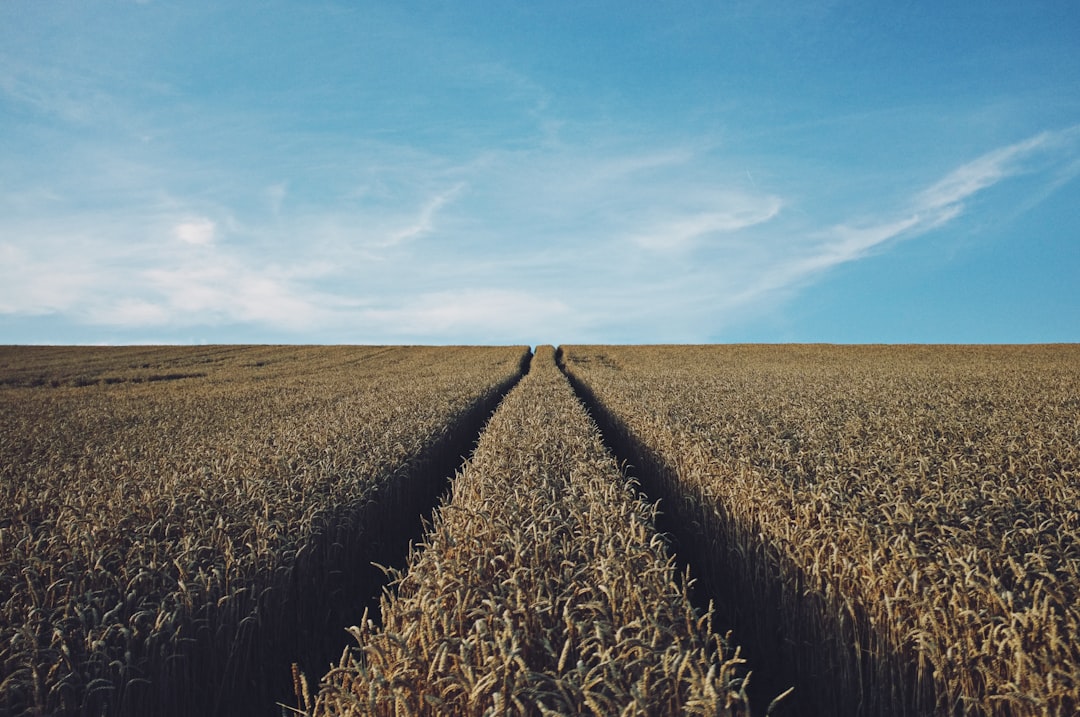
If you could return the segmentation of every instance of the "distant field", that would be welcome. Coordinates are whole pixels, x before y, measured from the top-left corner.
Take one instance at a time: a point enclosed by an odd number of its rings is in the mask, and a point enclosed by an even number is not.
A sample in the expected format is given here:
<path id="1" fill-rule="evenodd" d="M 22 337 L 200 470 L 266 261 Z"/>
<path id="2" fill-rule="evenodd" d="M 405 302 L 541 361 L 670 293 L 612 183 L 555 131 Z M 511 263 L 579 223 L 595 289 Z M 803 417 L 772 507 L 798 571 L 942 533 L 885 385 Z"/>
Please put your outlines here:
<path id="1" fill-rule="evenodd" d="M 277 701 L 311 715 L 432 714 L 1076 715 L 1080 708 L 1080 351 L 1076 346 L 631 346 L 503 347 L 0 347 L 0 715 L 275 714 Z"/>

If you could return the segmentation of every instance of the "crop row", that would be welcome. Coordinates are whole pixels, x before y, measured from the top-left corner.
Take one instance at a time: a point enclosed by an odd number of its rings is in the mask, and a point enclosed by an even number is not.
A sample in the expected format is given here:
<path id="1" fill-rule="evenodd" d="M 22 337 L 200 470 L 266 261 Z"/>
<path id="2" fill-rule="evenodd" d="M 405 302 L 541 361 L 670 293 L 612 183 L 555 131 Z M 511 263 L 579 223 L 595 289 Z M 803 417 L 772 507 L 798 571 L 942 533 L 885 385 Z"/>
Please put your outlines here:
<path id="1" fill-rule="evenodd" d="M 689 602 L 686 585 L 654 525 L 655 508 L 641 500 L 633 483 L 625 480 L 563 374 L 556 368 L 552 347 L 540 347 L 528 375 L 507 396 L 489 422 L 472 457 L 453 482 L 450 497 L 440 506 L 424 544 L 417 547 L 382 604 L 382 625 L 366 619 L 352 630 L 357 644 L 324 679 L 316 699 L 302 706 L 316 715 L 647 714 L 744 714 L 743 661 L 711 630 L 710 619 L 699 615 Z"/>
<path id="2" fill-rule="evenodd" d="M 567 347 L 562 360 L 616 445 L 640 469 L 644 484 L 673 513 L 681 529 L 679 546 L 734 628 L 736 639 L 750 645 L 750 662 L 771 660 L 797 685 L 790 704 L 801 714 L 1075 715 L 1080 709 L 1080 352 L 1075 347 Z"/>
<path id="3" fill-rule="evenodd" d="M 0 714 L 266 714 L 287 690 L 290 661 L 322 670 L 340 653 L 344 613 L 380 590 L 369 561 L 387 559 L 396 541 L 405 545 L 426 504 L 431 506 L 492 407 L 518 376 L 528 353 L 526 348 L 202 347 L 95 349 L 0 347 Z"/>

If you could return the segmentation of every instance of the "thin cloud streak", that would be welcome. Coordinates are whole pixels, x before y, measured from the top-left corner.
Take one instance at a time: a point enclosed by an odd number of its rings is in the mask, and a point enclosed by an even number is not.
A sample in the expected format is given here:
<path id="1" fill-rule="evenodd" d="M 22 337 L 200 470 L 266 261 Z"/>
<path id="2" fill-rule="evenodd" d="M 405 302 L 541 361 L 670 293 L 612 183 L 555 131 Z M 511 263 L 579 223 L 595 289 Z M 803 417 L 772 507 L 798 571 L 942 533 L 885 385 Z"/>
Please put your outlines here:
<path id="1" fill-rule="evenodd" d="M 647 233 L 632 237 L 631 241 L 642 248 L 660 251 L 675 251 L 688 249 L 709 235 L 721 233 L 731 233 L 769 222 L 779 214 L 783 202 L 776 196 L 753 197 L 741 195 L 726 197 L 722 203 L 725 207 L 716 211 L 708 211 L 675 218 L 653 228 Z"/>
<path id="2" fill-rule="evenodd" d="M 1015 176 L 1034 171 L 1036 162 L 1047 159 L 1046 152 L 1054 153 L 1054 163 L 1074 163 L 1080 131 L 1080 125 L 1055 132 L 1044 132 L 1025 140 L 987 153 L 959 167 L 914 197 L 906 214 L 897 219 L 872 221 L 859 225 L 838 224 L 817 233 L 808 251 L 801 255 L 796 253 L 756 272 L 757 278 L 746 288 L 725 298 L 724 306 L 736 308 L 754 303 L 773 293 L 789 293 L 800 288 L 834 267 L 862 259 L 893 241 L 911 239 L 939 228 L 960 217 L 967 209 L 965 204 L 979 193 Z"/>
<path id="3" fill-rule="evenodd" d="M 964 200 L 1010 176 L 1024 171 L 1024 162 L 1046 147 L 1055 145 L 1075 131 L 1074 128 L 1056 133 L 1044 132 L 1021 142 L 988 153 L 958 168 L 920 194 L 915 203 L 916 211 L 934 211 L 961 204 Z"/>
<path id="4" fill-rule="evenodd" d="M 381 246 L 393 246 L 430 234 L 435 228 L 435 219 L 438 212 L 446 205 L 453 201 L 465 188 L 464 183 L 459 183 L 452 188 L 436 195 L 425 203 L 415 219 L 410 225 L 391 234 Z"/>

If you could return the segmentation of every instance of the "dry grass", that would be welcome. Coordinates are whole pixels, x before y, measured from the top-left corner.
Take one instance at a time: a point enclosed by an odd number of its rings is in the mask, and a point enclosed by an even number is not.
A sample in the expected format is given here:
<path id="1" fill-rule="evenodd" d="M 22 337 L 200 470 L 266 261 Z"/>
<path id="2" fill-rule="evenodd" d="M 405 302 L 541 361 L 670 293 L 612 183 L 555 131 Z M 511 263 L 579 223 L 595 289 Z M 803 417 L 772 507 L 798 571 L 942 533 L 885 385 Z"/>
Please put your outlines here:
<path id="1" fill-rule="evenodd" d="M 490 405 L 518 372 L 525 348 L 247 347 L 112 348 L 0 348 L 0 714 L 209 714 L 259 711 L 260 685 L 288 682 L 288 660 L 317 654 L 329 612 L 341 592 L 361 590 L 347 566 L 372 560 L 387 523 L 402 517 L 437 450 L 448 450 L 447 436 L 485 401 Z"/>
<path id="2" fill-rule="evenodd" d="M 570 372 L 584 383 L 636 461 L 657 479 L 656 491 L 700 544 L 691 562 L 733 618 L 737 637 L 757 643 L 752 659 L 785 661 L 798 679 L 795 696 L 804 711 L 827 714 L 1076 715 L 1080 705 L 1080 348 L 1076 347 L 733 347 L 568 347 L 564 356 Z"/>
<path id="3" fill-rule="evenodd" d="M 743 714 L 746 708 L 739 658 L 712 632 L 708 619 L 697 615 L 653 522 L 654 511 L 638 497 L 603 446 L 596 429 L 555 364 L 552 347 L 539 348 L 532 369 L 495 412 L 471 460 L 454 481 L 450 499 L 440 508 L 424 545 L 419 545 L 382 606 L 383 625 L 366 620 L 352 630 L 358 644 L 324 680 L 314 708 L 315 715 L 678 714 Z"/>

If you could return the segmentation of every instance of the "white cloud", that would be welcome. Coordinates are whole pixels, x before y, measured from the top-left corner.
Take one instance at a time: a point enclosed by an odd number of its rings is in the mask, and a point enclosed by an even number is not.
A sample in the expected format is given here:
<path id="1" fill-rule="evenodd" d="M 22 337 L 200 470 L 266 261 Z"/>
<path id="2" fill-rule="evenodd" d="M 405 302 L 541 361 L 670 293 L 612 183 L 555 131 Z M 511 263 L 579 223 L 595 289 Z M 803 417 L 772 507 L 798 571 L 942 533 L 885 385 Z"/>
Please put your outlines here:
<path id="1" fill-rule="evenodd" d="M 184 243 L 196 245 L 205 245 L 213 243 L 216 237 L 216 223 L 206 218 L 189 219 L 174 226 L 173 233 L 174 237 Z"/>
<path id="2" fill-rule="evenodd" d="M 174 236 L 182 243 L 201 243 L 201 251 L 191 253 L 161 238 L 160 228 L 167 217 L 118 218 L 110 214 L 1 225 L 16 238 L 11 242 L 0 242 L 0 313 L 22 315 L 61 314 L 81 324 L 129 329 L 178 327 L 248 323 L 288 331 L 312 331 L 324 323 L 335 305 L 333 299 L 313 290 L 309 284 L 335 269 L 331 264 L 302 259 L 275 266 L 262 256 L 258 245 L 225 249 L 209 240 L 212 222 L 191 221 L 163 226 L 194 225 Z"/>
<path id="3" fill-rule="evenodd" d="M 807 264 L 808 268 L 824 268 L 863 257 L 867 252 L 879 245 L 917 229 L 925 229 L 929 225 L 938 224 L 918 215 L 912 215 L 889 222 L 867 226 L 850 226 L 842 224 L 835 226 L 823 233 L 825 241 L 819 245 L 819 251 L 813 261 Z M 951 213 L 946 214 L 951 217 Z"/>
<path id="4" fill-rule="evenodd" d="M 137 302 L 138 312 L 124 309 L 128 304 L 123 301 L 98 311 L 95 317 L 99 323 L 144 325 L 149 324 L 189 325 L 251 322 L 291 330 L 314 329 L 325 321 L 326 312 L 308 292 L 293 286 L 285 273 L 270 269 L 248 266 L 228 257 L 216 257 L 211 265 L 152 269 L 142 273 L 145 291 L 160 298 L 150 310 L 148 302 Z"/>
<path id="5" fill-rule="evenodd" d="M 892 222 L 869 226 L 856 227 L 838 225 L 820 233 L 809 247 L 780 258 L 772 257 L 768 263 L 753 270 L 742 272 L 742 276 L 750 278 L 738 291 L 732 292 L 725 302 L 727 307 L 736 307 L 748 305 L 772 293 L 796 288 L 811 278 L 839 265 L 863 258 L 877 246 L 911 232 L 920 226 L 920 217 L 914 216 Z"/>
<path id="6" fill-rule="evenodd" d="M 695 244 L 697 240 L 710 234 L 734 232 L 767 222 L 777 216 L 782 206 L 782 201 L 776 196 L 759 196 L 738 195 L 725 197 L 722 203 L 728 205 L 718 210 L 692 213 L 688 215 L 671 218 L 651 228 L 648 232 L 631 237 L 631 241 L 644 248 L 664 251 L 685 249 Z"/>
<path id="7" fill-rule="evenodd" d="M 928 210 L 936 210 L 958 204 L 980 191 L 995 184 L 1009 176 L 1022 171 L 1022 162 L 1053 139 L 1055 135 L 1045 132 L 1021 142 L 988 153 L 958 168 L 920 194 L 915 202 L 917 209 Z"/>
<path id="8" fill-rule="evenodd" d="M 19 219 L 0 216 L 0 314 L 63 314 L 73 322 L 171 338 L 196 326 L 227 342 L 226 328 L 240 325 L 309 341 L 458 342 L 510 342 L 616 340 L 701 340 L 722 328 L 728 317 L 776 306 L 833 268 L 884 250 L 893 242 L 924 234 L 972 210 L 974 196 L 1022 172 L 1056 174 L 1076 165 L 1076 131 L 1042 134 L 978 157 L 882 212 L 855 205 L 825 220 L 795 189 L 801 179 L 755 168 L 755 187 L 745 182 L 743 167 L 694 147 L 561 146 L 527 151 L 493 151 L 457 164 L 427 159 L 399 163 L 376 160 L 361 173 L 371 191 L 351 197 L 352 174 L 327 192 L 337 204 L 288 193 L 292 178 L 251 188 L 250 196 L 190 197 L 177 190 L 150 192 L 94 213 L 72 209 L 75 199 L 23 189 L 0 196 L 0 207 L 17 207 Z M 108 196 L 112 187 L 144 186 L 143 175 L 134 182 L 127 173 L 93 188 L 97 196 Z M 438 233 L 439 242 L 415 241 Z"/>
<path id="9" fill-rule="evenodd" d="M 206 326 L 236 323 L 256 323 L 272 328 L 296 330 L 317 328 L 322 312 L 288 287 L 271 279 L 253 274 L 237 277 L 223 271 L 159 270 L 147 272 L 144 290 L 157 300 L 128 297 L 98 302 L 87 313 L 88 320 L 95 324 L 127 328 Z"/>
<path id="10" fill-rule="evenodd" d="M 395 337 L 433 337 L 444 340 L 457 341 L 464 337 L 472 337 L 476 340 L 502 340 L 498 337 L 520 337 L 525 342 L 529 336 L 553 335 L 572 318 L 571 308 L 559 299 L 524 291 L 489 289 L 465 289 L 454 291 L 434 292 L 407 299 L 397 306 L 364 310 L 359 313 L 363 320 L 379 332 Z"/>
<path id="11" fill-rule="evenodd" d="M 48 246 L 52 243 L 45 239 L 45 252 L 36 251 L 7 242 L 0 244 L 0 314 L 19 314 L 36 315 L 77 311 L 80 306 L 101 282 L 101 271 L 90 262 L 84 261 L 79 252 L 65 251 L 48 252 Z"/>
<path id="12" fill-rule="evenodd" d="M 98 323 L 109 324 L 128 327 L 151 327 L 168 325 L 171 319 L 170 310 L 165 306 L 137 298 L 125 298 L 109 306 L 107 310 L 98 314 Z"/>
<path id="13" fill-rule="evenodd" d="M 1080 126 L 1057 132 L 1043 132 L 1028 139 L 987 153 L 957 168 L 912 198 L 907 207 L 895 212 L 892 217 L 885 216 L 855 224 L 843 223 L 810 233 L 808 242 L 803 242 L 784 253 L 776 253 L 754 270 L 743 272 L 753 279 L 737 291 L 729 293 L 724 302 L 729 307 L 747 306 L 773 293 L 790 293 L 832 268 L 864 258 L 893 241 L 916 237 L 945 225 L 962 215 L 966 209 L 965 202 L 981 192 L 1016 175 L 1030 171 L 1042 153 L 1064 151 L 1065 158 L 1076 152 L 1076 140 L 1080 133 Z"/>
<path id="14" fill-rule="evenodd" d="M 391 246 L 429 234 L 434 230 L 436 214 L 447 204 L 455 199 L 466 186 L 460 182 L 450 189 L 437 194 L 425 203 L 411 223 L 407 226 L 392 232 L 383 245 Z"/>

